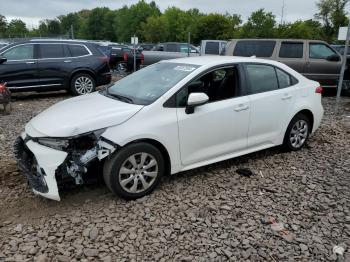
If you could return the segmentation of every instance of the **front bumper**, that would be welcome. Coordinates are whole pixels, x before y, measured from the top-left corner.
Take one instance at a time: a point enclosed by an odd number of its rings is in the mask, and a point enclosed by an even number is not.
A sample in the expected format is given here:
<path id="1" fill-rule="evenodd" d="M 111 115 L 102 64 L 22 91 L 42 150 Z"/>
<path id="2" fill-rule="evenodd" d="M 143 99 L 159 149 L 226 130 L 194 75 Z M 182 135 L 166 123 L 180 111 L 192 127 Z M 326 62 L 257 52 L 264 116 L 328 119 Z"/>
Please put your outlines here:
<path id="1" fill-rule="evenodd" d="M 31 140 L 27 139 L 25 134 L 21 134 L 23 135 L 17 139 L 14 146 L 15 152 L 19 167 L 27 179 L 34 193 L 50 199 L 60 201 L 60 198 L 57 183 L 55 176 L 57 168 L 64 162 L 67 156 L 67 153 L 62 151 L 57 150 L 43 146 Z"/>

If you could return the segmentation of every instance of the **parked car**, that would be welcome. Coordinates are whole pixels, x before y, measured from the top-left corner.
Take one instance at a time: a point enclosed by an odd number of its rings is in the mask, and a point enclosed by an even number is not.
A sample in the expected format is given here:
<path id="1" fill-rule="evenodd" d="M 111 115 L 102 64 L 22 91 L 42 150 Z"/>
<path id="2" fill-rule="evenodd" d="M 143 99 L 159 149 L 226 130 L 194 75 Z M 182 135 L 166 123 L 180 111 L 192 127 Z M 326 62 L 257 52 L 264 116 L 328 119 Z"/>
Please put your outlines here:
<path id="1" fill-rule="evenodd" d="M 307 79 L 284 64 L 269 60 L 222 56 L 204 56 L 164 61 L 145 68 L 124 78 L 105 90 L 81 97 L 71 98 L 57 104 L 36 116 L 25 126 L 25 130 L 15 144 L 15 153 L 19 164 L 35 193 L 56 200 L 60 199 L 58 185 L 65 181 L 80 184 L 85 183 L 87 171 L 96 164 L 103 165 L 103 174 L 106 184 L 111 191 L 125 199 L 136 199 L 152 192 L 164 174 L 172 174 L 275 146 L 281 145 L 290 150 L 297 151 L 303 147 L 312 133 L 319 127 L 323 114 L 321 99 L 322 88 L 317 82 Z"/>
<path id="2" fill-rule="evenodd" d="M 139 49 L 137 50 L 144 51 L 149 51 L 153 49 L 155 45 L 156 44 L 148 43 L 142 43 L 140 44 L 139 44 L 137 48 Z"/>
<path id="3" fill-rule="evenodd" d="M 225 50 L 226 44 L 227 46 L 227 41 L 221 40 L 202 40 L 201 43 L 200 50 L 200 54 L 203 55 L 222 55 Z"/>
<path id="4" fill-rule="evenodd" d="M 331 47 L 337 51 L 342 55 L 344 54 L 345 49 L 345 45 L 331 45 Z M 347 56 L 350 56 L 350 48 L 348 48 Z"/>
<path id="5" fill-rule="evenodd" d="M 281 62 L 287 65 L 308 78 L 319 82 L 325 88 L 337 88 L 342 63 L 340 54 L 325 42 L 316 40 L 272 39 L 234 39 L 228 43 L 225 51 L 225 55 L 230 56 L 243 56 L 247 57 L 254 56 L 262 58 L 269 59 Z M 346 79 L 350 79 L 349 69 L 346 73 Z"/>
<path id="6" fill-rule="evenodd" d="M 125 45 L 118 45 L 114 44 L 112 45 L 111 46 L 111 61 L 110 59 L 111 68 L 120 72 L 124 73 L 128 72 L 132 72 L 134 69 L 134 50 Z M 138 70 L 143 63 L 144 59 L 144 57 L 141 51 L 137 50 L 136 51 L 136 69 Z"/>
<path id="7" fill-rule="evenodd" d="M 32 40 L 30 41 L 20 42 L 9 45 L 0 51 L 0 82 L 7 82 L 8 88 L 12 91 L 41 91 L 64 90 L 69 90 L 75 95 L 80 95 L 93 92 L 97 86 L 104 85 L 111 82 L 111 75 L 107 57 L 99 50 L 95 44 L 89 42 L 53 40 Z"/>
<path id="8" fill-rule="evenodd" d="M 162 43 L 158 44 L 150 51 L 144 51 L 142 52 L 144 56 L 144 66 L 150 65 L 159 62 L 159 61 L 173 59 L 187 57 L 188 55 L 193 56 L 199 56 L 199 52 L 197 48 L 192 45 L 190 45 L 187 43 L 168 42 L 166 43 Z"/>

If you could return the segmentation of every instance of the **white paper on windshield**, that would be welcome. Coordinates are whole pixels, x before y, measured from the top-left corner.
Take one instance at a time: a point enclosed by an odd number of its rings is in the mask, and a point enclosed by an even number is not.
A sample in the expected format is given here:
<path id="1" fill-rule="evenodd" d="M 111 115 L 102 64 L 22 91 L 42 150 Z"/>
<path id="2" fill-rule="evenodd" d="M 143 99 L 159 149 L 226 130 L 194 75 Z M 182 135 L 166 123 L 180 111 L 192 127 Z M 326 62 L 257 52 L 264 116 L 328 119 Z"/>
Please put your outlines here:
<path id="1" fill-rule="evenodd" d="M 177 66 L 173 69 L 179 71 L 191 72 L 197 68 L 190 66 Z"/>

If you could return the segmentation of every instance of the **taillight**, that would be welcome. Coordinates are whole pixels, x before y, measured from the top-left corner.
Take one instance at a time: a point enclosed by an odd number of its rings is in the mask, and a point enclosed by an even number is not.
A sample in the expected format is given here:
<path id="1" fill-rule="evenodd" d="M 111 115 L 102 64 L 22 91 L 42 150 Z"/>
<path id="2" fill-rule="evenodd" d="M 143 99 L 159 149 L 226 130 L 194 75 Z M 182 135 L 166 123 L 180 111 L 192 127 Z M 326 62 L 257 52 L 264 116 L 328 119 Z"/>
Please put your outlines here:
<path id="1" fill-rule="evenodd" d="M 126 53 L 124 53 L 123 57 L 125 62 L 129 61 L 128 60 L 128 54 Z"/>
<path id="2" fill-rule="evenodd" d="M 0 93 L 2 93 L 6 91 L 6 84 L 0 84 Z"/>
<path id="3" fill-rule="evenodd" d="M 145 54 L 141 53 L 141 64 L 144 64 L 144 55 Z"/>
<path id="4" fill-rule="evenodd" d="M 316 88 L 315 93 L 322 94 L 323 90 L 324 89 L 320 86 Z"/>

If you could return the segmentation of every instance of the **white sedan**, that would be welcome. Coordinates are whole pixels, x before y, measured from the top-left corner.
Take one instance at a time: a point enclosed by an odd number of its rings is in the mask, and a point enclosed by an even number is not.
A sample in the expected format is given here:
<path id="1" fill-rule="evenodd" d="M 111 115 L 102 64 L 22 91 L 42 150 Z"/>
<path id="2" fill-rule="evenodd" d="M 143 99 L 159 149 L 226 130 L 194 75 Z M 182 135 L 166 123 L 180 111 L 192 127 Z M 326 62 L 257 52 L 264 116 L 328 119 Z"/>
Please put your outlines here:
<path id="1" fill-rule="evenodd" d="M 59 191 L 60 185 L 67 183 L 81 184 L 85 183 L 93 166 L 99 165 L 103 167 L 103 176 L 106 184 L 110 190 L 119 196 L 128 199 L 134 199 L 144 196 L 154 190 L 163 175 L 176 173 L 272 147 L 281 145 L 290 150 L 299 150 L 304 146 L 310 135 L 319 127 L 323 114 L 321 99 L 322 89 L 317 82 L 309 80 L 285 65 L 277 62 L 251 58 L 209 56 L 164 61 L 145 68 L 117 82 L 112 86 L 102 91 L 79 97 L 68 99 L 51 107 L 34 118 L 26 125 L 25 130 L 15 143 L 15 153 L 19 164 L 35 193 L 54 200 L 60 200 Z M 93 175 L 100 175 L 96 171 Z"/>

